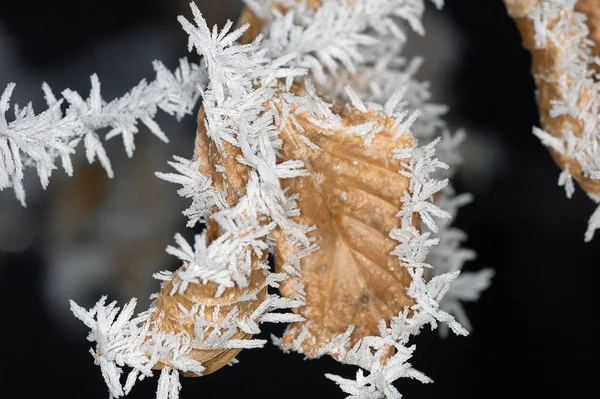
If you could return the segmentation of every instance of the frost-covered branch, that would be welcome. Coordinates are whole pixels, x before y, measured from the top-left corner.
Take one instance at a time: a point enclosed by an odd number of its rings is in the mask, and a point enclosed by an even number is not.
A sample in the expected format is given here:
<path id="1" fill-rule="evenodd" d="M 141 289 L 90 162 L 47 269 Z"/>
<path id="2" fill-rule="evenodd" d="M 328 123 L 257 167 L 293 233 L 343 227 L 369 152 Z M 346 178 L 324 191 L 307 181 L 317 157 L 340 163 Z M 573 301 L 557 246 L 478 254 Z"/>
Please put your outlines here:
<path id="1" fill-rule="evenodd" d="M 57 98 L 47 84 L 42 85 L 48 109 L 36 115 L 31 104 L 23 108 L 14 107 L 14 119 L 8 122 L 7 114 L 15 84 L 9 84 L 0 98 L 0 191 L 12 186 L 19 200 L 25 206 L 25 194 L 22 181 L 25 167 L 32 166 L 36 168 L 41 184 L 45 189 L 59 157 L 63 168 L 69 176 L 73 173 L 71 157 L 82 140 L 89 163 L 97 159 L 110 177 L 114 176 L 111 165 L 102 143 L 100 130 L 109 129 L 104 139 L 121 136 L 128 156 L 132 156 L 135 147 L 134 138 L 139 129 L 138 124 L 142 123 L 162 141 L 169 141 L 154 119 L 159 109 L 178 118 L 193 112 L 200 95 L 200 88 L 205 86 L 206 75 L 203 69 L 182 59 L 178 68 L 173 73 L 157 60 L 153 65 L 157 78 L 151 82 L 142 81 L 128 93 L 107 103 L 101 96 L 99 77 L 91 75 L 91 89 L 87 100 L 78 93 L 68 89 L 62 92 L 62 98 Z"/>

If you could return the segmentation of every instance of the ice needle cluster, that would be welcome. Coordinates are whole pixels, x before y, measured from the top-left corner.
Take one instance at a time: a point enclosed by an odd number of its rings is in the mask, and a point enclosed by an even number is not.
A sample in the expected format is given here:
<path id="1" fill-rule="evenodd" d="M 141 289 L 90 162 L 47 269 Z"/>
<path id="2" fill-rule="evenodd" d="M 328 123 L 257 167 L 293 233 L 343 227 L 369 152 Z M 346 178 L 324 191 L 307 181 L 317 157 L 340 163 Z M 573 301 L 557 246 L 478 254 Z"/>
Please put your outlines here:
<path id="1" fill-rule="evenodd" d="M 73 313 L 91 329 L 88 339 L 97 346 L 90 352 L 101 369 L 112 398 L 126 395 L 136 382 L 161 369 L 156 398 L 176 399 L 181 388 L 179 373 L 204 374 L 212 366 L 200 359 L 203 352 L 262 347 L 267 341 L 254 338 L 263 322 L 293 323 L 303 321 L 302 315 L 288 311 L 302 306 L 305 299 L 300 281 L 302 259 L 319 249 L 307 233 L 319 228 L 293 221 L 300 211 L 296 196 L 283 189 L 281 182 L 310 174 L 301 160 L 281 160 L 283 121 L 292 121 L 299 112 L 324 130 L 338 125 L 327 99 L 348 105 L 362 112 L 371 111 L 395 118 L 398 131 L 410 131 L 418 139 L 412 146 L 394 151 L 399 173 L 409 179 L 411 185 L 401 199 L 400 224 L 388 233 L 398 243 L 393 253 L 412 278 L 407 291 L 414 304 L 390 319 L 379 322 L 378 334 L 351 343 L 353 325 L 319 349 L 319 354 L 330 354 L 343 363 L 360 367 L 354 380 L 327 374 L 351 398 L 401 398 L 393 383 L 400 377 L 431 381 L 409 363 L 415 347 L 410 340 L 426 326 L 444 325 L 458 335 L 467 335 L 468 321 L 459 302 L 475 300 L 489 284 L 491 271 L 459 275 L 464 262 L 474 257 L 473 252 L 460 247 L 465 234 L 450 225 L 451 218 L 469 197 L 456 195 L 448 182 L 460 160 L 457 148 L 462 140 L 462 133 L 453 134 L 440 118 L 447 109 L 430 101 L 427 83 L 415 79 L 421 59 L 408 60 L 401 55 L 408 28 L 423 35 L 421 20 L 425 7 L 424 0 L 368 0 L 274 1 L 246 0 L 247 7 L 263 22 L 262 35 L 246 45 L 237 42 L 249 26 L 234 29 L 231 21 L 222 29 L 208 27 L 196 5 L 191 4 L 194 20 L 179 19 L 189 38 L 189 48 L 203 57 L 199 66 L 184 61 L 174 74 L 156 63 L 157 79 L 150 83 L 143 82 L 125 96 L 107 103 L 101 98 L 98 78 L 92 76 L 92 91 L 87 101 L 68 89 L 59 100 L 44 86 L 49 109 L 36 115 L 30 106 L 15 110 L 15 120 L 7 123 L 5 116 L 14 85 L 9 85 L 0 101 L 0 188 L 13 187 L 23 202 L 23 166 L 35 166 L 44 187 L 59 157 L 66 172 L 71 172 L 70 156 L 82 139 L 90 162 L 96 157 L 111 175 L 110 163 L 102 147 L 98 130 L 110 127 L 107 137 L 122 136 L 129 155 L 134 149 L 133 139 L 139 120 L 161 139 L 167 139 L 153 120 L 157 108 L 179 117 L 191 112 L 201 94 L 205 135 L 218 152 L 242 165 L 244 186 L 233 194 L 222 190 L 210 176 L 200 171 L 204 164 L 215 160 L 174 157 L 172 173 L 157 173 L 158 177 L 181 186 L 178 193 L 192 201 L 185 213 L 191 227 L 197 223 L 212 223 L 218 230 L 197 235 L 192 245 L 177 234 L 177 247 L 168 247 L 166 251 L 182 260 L 179 270 L 154 275 L 164 286 L 150 309 L 134 317 L 135 298 L 121 310 L 113 303 L 107 304 L 104 297 L 89 311 L 71 302 Z M 292 255 L 284 273 L 273 273 L 266 261 L 275 228 L 284 233 Z M 379 131 L 376 124 L 362 123 L 348 128 L 345 133 L 362 137 L 366 152 Z M 285 298 L 269 292 L 289 277 L 296 280 L 295 297 Z M 285 350 L 303 351 L 302 342 L 309 330 L 300 333 L 295 342 L 285 344 L 274 338 Z M 206 287 L 210 287 L 210 305 L 195 298 Z M 217 164 L 216 171 L 228 175 L 227 165 Z M 169 298 L 184 297 L 172 310 Z M 318 152 L 319 146 L 307 140 L 311 149 Z M 422 226 L 414 226 L 415 214 Z M 122 379 L 125 366 L 131 371 Z"/>

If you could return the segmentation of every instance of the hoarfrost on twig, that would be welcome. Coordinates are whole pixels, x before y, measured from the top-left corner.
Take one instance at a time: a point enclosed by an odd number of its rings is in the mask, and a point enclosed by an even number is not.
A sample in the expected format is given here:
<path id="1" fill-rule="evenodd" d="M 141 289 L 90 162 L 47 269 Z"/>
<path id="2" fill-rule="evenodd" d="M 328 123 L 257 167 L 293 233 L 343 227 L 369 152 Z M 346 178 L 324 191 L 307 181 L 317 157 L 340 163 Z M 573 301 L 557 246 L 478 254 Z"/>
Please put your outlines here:
<path id="1" fill-rule="evenodd" d="M 60 158 L 63 168 L 69 176 L 73 173 L 71 157 L 82 140 L 89 163 L 97 159 L 110 177 L 114 175 L 109 158 L 104 149 L 99 131 L 109 128 L 106 139 L 118 136 L 122 137 L 127 155 L 132 156 L 135 148 L 134 137 L 139 130 L 138 123 L 142 122 L 153 134 L 163 141 L 169 141 L 154 119 L 158 109 L 179 118 L 192 113 L 200 95 L 200 88 L 206 84 L 206 73 L 199 66 L 182 59 L 175 72 L 169 71 L 162 63 L 155 61 L 153 65 L 157 78 L 149 83 L 144 80 L 123 96 L 108 102 L 102 99 L 98 75 L 91 75 L 91 90 L 87 99 L 82 98 L 77 92 L 67 89 L 62 92 L 62 98 L 57 99 L 47 84 L 42 85 L 48 109 L 36 115 L 31 104 L 21 108 L 14 106 L 14 120 L 8 122 L 6 114 L 9 108 L 11 95 L 15 87 L 14 83 L 8 84 L 0 99 L 0 191 L 12 186 L 21 204 L 25 205 L 25 194 L 23 186 L 24 167 L 35 166 L 43 188 L 47 186 L 52 172 L 56 167 L 56 159 Z M 69 105 L 63 111 L 63 104 Z"/>

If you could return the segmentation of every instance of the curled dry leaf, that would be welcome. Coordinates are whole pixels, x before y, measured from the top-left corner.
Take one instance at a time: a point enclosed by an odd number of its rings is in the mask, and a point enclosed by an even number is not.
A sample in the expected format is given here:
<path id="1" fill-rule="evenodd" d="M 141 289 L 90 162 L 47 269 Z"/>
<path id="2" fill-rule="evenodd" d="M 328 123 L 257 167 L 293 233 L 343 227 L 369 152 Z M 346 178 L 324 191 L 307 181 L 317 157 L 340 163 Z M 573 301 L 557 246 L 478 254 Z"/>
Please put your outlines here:
<path id="1" fill-rule="evenodd" d="M 195 326 L 196 318 L 184 313 L 180 306 L 189 310 L 199 306 L 208 325 L 204 330 L 206 335 L 210 334 L 212 328 L 222 323 L 235 306 L 240 315 L 251 315 L 266 297 L 265 276 L 264 270 L 255 267 L 250 275 L 248 287 L 242 288 L 236 287 L 227 289 L 218 299 L 214 297 L 218 287 L 217 283 L 197 284 L 190 284 L 184 294 L 175 293 L 170 295 L 173 285 L 173 281 L 167 281 L 162 285 L 160 293 L 155 305 L 157 311 L 153 315 L 153 319 L 156 323 L 155 327 L 162 332 L 178 334 L 185 334 L 193 343 L 196 337 Z M 220 349 L 211 349 L 197 343 L 187 357 L 201 363 L 204 368 L 202 375 L 206 375 L 216 371 L 228 364 L 241 350 L 240 348 Z M 251 335 L 240 330 L 230 338 L 237 340 L 249 339 Z M 240 297 L 249 292 L 257 292 L 256 298 L 240 301 Z M 168 359 L 157 365 L 156 369 L 162 369 L 165 365 L 170 366 Z M 266 253 L 263 259 L 253 258 L 253 264 L 256 265 L 266 260 Z M 182 373 L 187 376 L 198 376 L 192 373 Z"/>
<path id="2" fill-rule="evenodd" d="M 297 123 L 287 122 L 279 135 L 283 141 L 282 159 L 301 159 L 310 176 L 282 180 L 282 186 L 299 195 L 298 204 L 301 214 L 295 218 L 297 222 L 317 227 L 310 233 L 320 248 L 302 259 L 300 273 L 306 296 L 306 305 L 298 310 L 307 321 L 289 325 L 282 342 L 284 346 L 293 344 L 304 328 L 308 328 L 309 337 L 299 343 L 307 356 L 318 356 L 318 350 L 335 335 L 345 332 L 350 325 L 356 326 L 350 341 L 355 344 L 361 337 L 377 334 L 377 326 L 382 319 L 389 320 L 415 301 L 405 293 L 412 280 L 396 256 L 390 254 L 398 243 L 389 237 L 389 231 L 400 226 L 400 220 L 396 215 L 402 207 L 401 196 L 408 191 L 409 179 L 399 174 L 400 162 L 392 157 L 393 149 L 410 147 L 414 141 L 409 132 L 401 132 L 395 120 L 373 111 L 360 111 L 350 106 L 333 106 L 332 112 L 341 118 L 341 128 L 334 130 L 321 128 L 312 123 L 306 115 L 296 115 Z M 282 271 L 291 252 L 282 231 L 275 231 L 275 267 Z M 348 134 L 345 129 L 371 121 L 377 129 L 382 129 L 373 139 L 370 146 L 365 147 L 363 138 Z M 288 280 L 279 287 L 284 296 L 294 296 L 294 281 Z"/>
<path id="3" fill-rule="evenodd" d="M 187 310 L 196 309 L 202 312 L 207 325 L 203 330 L 205 335 L 210 334 L 212 328 L 222 323 L 227 315 L 236 307 L 241 317 L 251 315 L 265 298 L 267 294 L 265 270 L 261 266 L 266 260 L 266 251 L 259 257 L 252 251 L 252 267 L 248 286 L 243 288 L 237 287 L 227 288 L 218 298 L 214 298 L 219 285 L 214 282 L 190 284 L 183 295 L 173 290 L 173 284 L 178 282 L 175 276 L 172 281 L 164 281 L 155 304 L 157 310 L 152 316 L 153 327 L 164 333 L 184 334 L 191 342 L 197 342 L 195 327 L 195 316 L 183 311 L 182 307 Z M 244 194 L 248 176 L 248 167 L 236 161 L 235 157 L 241 154 L 240 149 L 228 143 L 224 143 L 224 149 L 220 152 L 207 136 L 204 126 L 204 111 L 200 110 L 198 118 L 198 129 L 196 141 L 195 159 L 204 159 L 200 171 L 213 179 L 214 187 L 224 194 L 229 205 L 235 205 Z M 193 344 L 193 349 L 187 357 L 200 362 L 205 369 L 201 375 L 209 374 L 228 364 L 241 350 L 240 348 L 222 349 L 205 348 L 202 344 Z M 206 237 L 207 245 L 222 234 L 216 221 L 209 220 Z M 251 335 L 239 330 L 231 339 L 248 339 Z M 168 359 L 155 367 L 159 369 L 169 365 Z M 223 166 L 222 172 L 217 173 L 216 169 L 217 165 Z M 188 376 L 197 376 L 192 373 L 183 373 Z M 257 295 L 247 295 L 253 292 Z"/>
<path id="4" fill-rule="evenodd" d="M 582 115 L 575 117 L 568 115 L 560 115 L 553 118 L 550 113 L 553 107 L 553 101 L 565 98 L 567 92 L 573 89 L 575 84 L 580 83 L 561 79 L 560 57 L 569 45 L 547 40 L 545 46 L 538 48 L 535 42 L 536 28 L 530 16 L 532 12 L 540 7 L 542 0 L 505 0 L 508 12 L 513 18 L 521 34 L 523 46 L 530 51 L 532 58 L 532 73 L 538 88 L 536 97 L 542 128 L 555 137 L 561 138 L 565 130 L 572 131 L 578 138 L 583 135 L 585 113 L 593 112 L 598 113 L 597 109 L 582 111 Z M 552 157 L 559 167 L 567 169 L 572 176 L 586 192 L 600 199 L 600 180 L 595 180 L 585 175 L 582 171 L 581 164 L 575 159 L 566 156 L 552 148 L 549 148 Z M 590 30 L 590 38 L 594 43 L 593 50 L 597 56 L 600 46 L 600 0 L 578 0 L 575 10 L 584 13 L 588 18 L 586 22 Z M 597 95 L 585 87 L 580 89 L 578 105 L 587 103 L 590 97 Z M 544 26 L 537 29 L 550 29 L 557 21 L 547 20 Z M 566 18 L 575 18 L 574 12 Z M 588 65 L 589 69 L 596 66 Z"/>

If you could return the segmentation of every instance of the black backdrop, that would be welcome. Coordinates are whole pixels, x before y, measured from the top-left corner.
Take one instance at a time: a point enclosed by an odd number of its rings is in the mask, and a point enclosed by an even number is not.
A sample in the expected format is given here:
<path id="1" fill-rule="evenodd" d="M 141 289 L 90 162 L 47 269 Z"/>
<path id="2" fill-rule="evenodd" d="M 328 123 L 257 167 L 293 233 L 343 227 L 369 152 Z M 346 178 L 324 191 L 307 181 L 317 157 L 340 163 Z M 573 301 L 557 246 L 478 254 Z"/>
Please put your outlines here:
<path id="1" fill-rule="evenodd" d="M 597 263 L 600 258 L 600 237 L 587 245 L 582 241 L 587 219 L 595 207 L 579 190 L 570 201 L 556 184 L 558 169 L 530 130 L 537 121 L 528 54 L 520 48 L 520 39 L 500 0 L 450 0 L 442 14 L 456 25 L 464 41 L 457 72 L 451 84 L 456 101 L 449 117 L 456 125 L 467 119 L 470 125 L 485 126 L 507 156 L 501 170 L 477 194 L 474 203 L 463 210 L 456 223 L 470 234 L 468 245 L 478 251 L 478 259 L 468 264 L 469 271 L 488 266 L 497 270 L 493 284 L 478 303 L 465 305 L 476 330 L 467 338 L 452 337 L 442 342 L 435 333 L 425 332 L 415 340 L 418 345 L 413 364 L 436 381 L 428 387 L 412 381 L 402 381 L 397 385 L 406 398 L 431 398 L 454 397 L 470 398 L 523 396 L 555 398 L 587 396 L 587 392 L 594 392 L 599 330 L 595 318 L 600 300 L 596 297 Z M 98 366 L 94 365 L 83 334 L 75 340 L 67 334 L 45 312 L 39 287 L 45 266 L 35 245 L 23 253 L 0 252 L 0 397 L 47 398 L 108 397 Z M 157 0 L 102 1 L 98 0 L 14 1 L 0 0 L 0 18 L 8 35 L 14 40 L 20 61 L 41 75 L 99 40 L 143 27 L 160 27 L 177 32 L 175 17 L 181 10 Z M 350 376 L 354 369 L 342 367 L 329 359 L 306 361 L 296 354 L 284 355 L 271 345 L 267 349 L 241 352 L 239 365 L 200 379 L 186 379 L 183 384 L 182 398 L 287 397 L 344 397 L 337 387 L 322 375 L 327 371 Z M 130 398 L 153 398 L 157 378 L 137 384 Z M 181 55 L 185 54 L 185 36 L 175 33 L 181 42 Z M 42 221 L 44 209 L 42 204 L 33 211 Z M 12 77 L 0 75 L 2 88 Z M 458 180 L 458 189 L 468 189 L 468 183 Z M 229 17 L 237 18 L 235 9 Z M 275 327 L 265 333 L 280 331 Z"/>

